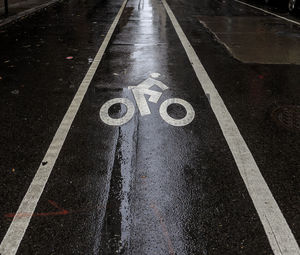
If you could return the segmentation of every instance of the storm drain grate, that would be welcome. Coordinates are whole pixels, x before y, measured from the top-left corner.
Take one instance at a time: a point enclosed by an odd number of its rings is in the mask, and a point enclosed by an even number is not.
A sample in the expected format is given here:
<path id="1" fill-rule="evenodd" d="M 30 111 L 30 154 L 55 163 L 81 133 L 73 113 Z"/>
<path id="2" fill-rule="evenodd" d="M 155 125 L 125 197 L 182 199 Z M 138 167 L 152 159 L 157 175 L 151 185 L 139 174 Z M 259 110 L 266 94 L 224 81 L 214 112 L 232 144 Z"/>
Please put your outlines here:
<path id="1" fill-rule="evenodd" d="M 285 106 L 281 106 L 272 111 L 272 116 L 273 120 L 280 126 L 292 131 L 300 131 L 300 106 L 296 105 L 289 105 Z"/>

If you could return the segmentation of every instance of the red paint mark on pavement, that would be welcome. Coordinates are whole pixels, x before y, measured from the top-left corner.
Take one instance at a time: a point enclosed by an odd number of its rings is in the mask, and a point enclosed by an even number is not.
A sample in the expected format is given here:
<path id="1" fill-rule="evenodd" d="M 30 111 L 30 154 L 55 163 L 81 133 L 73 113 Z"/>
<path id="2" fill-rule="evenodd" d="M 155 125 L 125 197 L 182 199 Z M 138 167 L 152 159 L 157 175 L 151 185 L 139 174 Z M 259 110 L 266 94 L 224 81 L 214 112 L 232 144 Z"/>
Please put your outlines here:
<path id="1" fill-rule="evenodd" d="M 70 213 L 71 212 L 58 206 L 54 201 L 50 200 L 48 200 L 49 203 L 56 208 L 60 210 L 61 211 L 52 212 L 36 213 L 32 214 L 28 213 L 10 213 L 3 215 L 7 218 L 20 217 L 24 217 L 47 216 L 53 216 L 62 215 L 66 215 Z"/>
<path id="2" fill-rule="evenodd" d="M 263 75 L 259 75 L 258 78 L 260 79 L 264 79 L 264 76 Z"/>
<path id="3" fill-rule="evenodd" d="M 169 253 L 171 255 L 175 255 L 174 249 L 170 238 L 169 235 L 165 221 L 159 210 L 155 204 L 153 203 L 149 206 L 153 209 L 156 216 L 159 220 L 162 230 L 164 236 L 166 240 L 168 245 Z"/>
<path id="4" fill-rule="evenodd" d="M 55 216 L 72 214 L 77 213 L 75 214 L 89 213 L 94 212 L 92 211 L 97 210 L 104 209 L 110 207 L 110 205 L 102 206 L 104 205 L 89 206 L 84 208 L 73 210 L 67 210 L 57 205 L 57 203 L 51 200 L 48 200 L 49 203 L 54 207 L 58 209 L 59 209 L 59 211 L 53 212 L 49 212 L 35 213 L 31 215 L 30 213 L 25 213 L 27 212 L 16 214 L 18 213 L 8 213 L 3 216 L 7 218 L 20 217 L 27 217 L 46 216 Z"/>

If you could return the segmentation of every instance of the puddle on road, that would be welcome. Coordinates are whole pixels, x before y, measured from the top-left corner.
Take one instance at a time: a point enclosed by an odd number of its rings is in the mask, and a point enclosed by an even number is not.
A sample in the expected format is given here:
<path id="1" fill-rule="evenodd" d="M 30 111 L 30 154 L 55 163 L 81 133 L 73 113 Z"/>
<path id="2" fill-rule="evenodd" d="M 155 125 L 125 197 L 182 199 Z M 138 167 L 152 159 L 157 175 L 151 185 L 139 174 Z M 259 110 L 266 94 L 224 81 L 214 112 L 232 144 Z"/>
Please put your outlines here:
<path id="1" fill-rule="evenodd" d="M 199 16 L 197 20 L 212 32 L 219 42 L 223 44 L 232 55 L 239 60 L 246 63 L 277 64 L 300 64 L 300 32 L 296 26 L 280 20 L 276 18 L 264 17 L 247 17 Z"/>

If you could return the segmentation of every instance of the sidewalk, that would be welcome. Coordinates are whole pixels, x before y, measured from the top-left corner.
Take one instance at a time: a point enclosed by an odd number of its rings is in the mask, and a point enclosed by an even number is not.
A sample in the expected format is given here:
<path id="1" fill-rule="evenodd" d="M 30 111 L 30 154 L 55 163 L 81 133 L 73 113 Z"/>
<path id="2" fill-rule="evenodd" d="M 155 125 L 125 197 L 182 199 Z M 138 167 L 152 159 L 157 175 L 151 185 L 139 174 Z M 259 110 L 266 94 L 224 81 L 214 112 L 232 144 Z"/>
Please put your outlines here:
<path id="1" fill-rule="evenodd" d="M 60 0 L 8 0 L 8 15 L 9 16 L 5 17 L 5 11 L 4 0 L 0 0 L 0 26 L 2 26 L 19 19 L 32 14 L 57 2 Z"/>

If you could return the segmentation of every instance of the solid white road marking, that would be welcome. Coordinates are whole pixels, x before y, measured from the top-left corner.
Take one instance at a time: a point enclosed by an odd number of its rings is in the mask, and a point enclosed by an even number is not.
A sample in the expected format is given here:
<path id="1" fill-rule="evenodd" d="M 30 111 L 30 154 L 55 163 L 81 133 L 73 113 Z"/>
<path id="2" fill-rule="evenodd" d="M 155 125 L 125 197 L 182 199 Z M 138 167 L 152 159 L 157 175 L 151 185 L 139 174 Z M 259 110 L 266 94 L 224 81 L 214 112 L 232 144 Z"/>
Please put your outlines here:
<path id="1" fill-rule="evenodd" d="M 299 255 L 300 251 L 299 247 L 285 219 L 259 169 L 246 143 L 240 133 L 238 128 L 227 109 L 223 101 L 189 41 L 184 33 L 172 11 L 166 1 L 161 0 L 168 14 L 178 36 L 184 48 L 199 81 L 205 93 L 210 95 L 211 107 L 219 123 L 221 129 L 231 151 L 237 166 L 263 225 L 272 249 L 275 255 Z"/>
<path id="2" fill-rule="evenodd" d="M 172 98 L 164 101 L 161 105 L 159 111 L 162 118 L 165 121 L 169 124 L 175 126 L 185 126 L 191 123 L 193 120 L 195 116 L 195 113 L 193 108 L 191 104 L 186 101 L 182 99 L 176 98 Z M 180 119 L 175 119 L 170 116 L 167 112 L 167 109 L 170 104 L 178 104 L 182 105 L 185 109 L 186 111 L 186 115 L 184 118 Z"/>
<path id="3" fill-rule="evenodd" d="M 124 0 L 124 1 L 107 34 L 94 60 L 80 85 L 78 90 L 71 103 L 46 153 L 42 162 L 48 162 L 45 164 L 41 164 L 36 173 L 29 187 L 6 234 L 0 245 L 0 255 L 12 255 L 16 253 L 25 233 L 40 197 L 51 173 L 65 140 L 83 99 L 100 62 L 115 29 L 128 0 Z M 18 217 L 18 215 L 26 215 L 29 217 Z"/>
<path id="4" fill-rule="evenodd" d="M 270 15 L 272 15 L 276 17 L 295 24 L 297 25 L 300 25 L 300 23 L 298 22 L 287 18 L 271 12 L 255 6 L 249 4 L 242 1 L 236 0 L 234 0 L 234 1 L 247 6 L 253 8 L 264 12 Z"/>
<path id="5" fill-rule="evenodd" d="M 108 101 L 101 107 L 100 112 L 100 117 L 102 121 L 108 125 L 117 126 L 118 126 L 122 125 L 126 123 L 133 117 L 135 110 L 135 108 L 133 104 L 129 99 L 125 98 L 116 98 Z M 127 110 L 126 114 L 122 117 L 117 119 L 111 118 L 108 113 L 109 108 L 113 105 L 119 103 L 126 105 Z"/>

